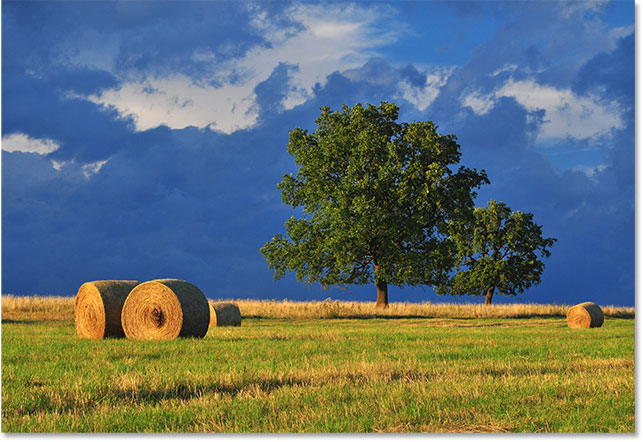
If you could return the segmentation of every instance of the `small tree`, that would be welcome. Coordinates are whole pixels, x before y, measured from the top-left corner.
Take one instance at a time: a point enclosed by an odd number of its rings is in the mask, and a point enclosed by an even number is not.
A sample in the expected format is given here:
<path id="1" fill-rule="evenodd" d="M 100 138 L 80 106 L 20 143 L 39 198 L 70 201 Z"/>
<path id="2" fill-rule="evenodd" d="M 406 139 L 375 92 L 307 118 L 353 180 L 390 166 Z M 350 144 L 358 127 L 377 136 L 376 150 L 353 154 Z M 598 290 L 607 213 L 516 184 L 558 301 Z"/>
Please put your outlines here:
<path id="1" fill-rule="evenodd" d="M 456 272 L 449 282 L 438 286 L 437 290 L 438 294 L 467 295 L 485 295 L 485 305 L 490 305 L 495 291 L 505 295 L 515 295 L 523 292 L 531 286 L 540 283 L 544 265 L 538 258 L 538 252 L 542 258 L 551 256 L 549 250 L 555 242 L 556 238 L 543 238 L 541 226 L 534 224 L 532 213 L 514 212 L 505 204 L 491 200 L 485 208 L 476 208 L 469 222 L 454 222 L 451 229 L 453 245 L 457 251 Z"/>
<path id="2" fill-rule="evenodd" d="M 317 129 L 313 134 L 297 127 L 289 133 L 288 151 L 299 166 L 296 176 L 285 175 L 279 185 L 285 205 L 303 208 L 302 218 L 291 217 L 285 224 L 287 237 L 278 234 L 262 247 L 261 251 L 277 279 L 294 270 L 299 281 L 318 282 L 324 286 L 375 283 L 377 290 L 377 306 L 385 307 L 388 303 L 388 285 L 418 285 L 444 282 L 453 266 L 452 256 L 448 254 L 447 222 L 473 210 L 473 189 L 488 181 L 485 173 L 461 167 L 455 173 L 451 168 L 459 162 L 461 154 L 454 135 L 439 135 L 433 122 L 397 123 L 399 107 L 383 101 L 379 106 L 357 104 L 352 108 L 344 105 L 340 113 L 325 106 L 316 121 Z"/>

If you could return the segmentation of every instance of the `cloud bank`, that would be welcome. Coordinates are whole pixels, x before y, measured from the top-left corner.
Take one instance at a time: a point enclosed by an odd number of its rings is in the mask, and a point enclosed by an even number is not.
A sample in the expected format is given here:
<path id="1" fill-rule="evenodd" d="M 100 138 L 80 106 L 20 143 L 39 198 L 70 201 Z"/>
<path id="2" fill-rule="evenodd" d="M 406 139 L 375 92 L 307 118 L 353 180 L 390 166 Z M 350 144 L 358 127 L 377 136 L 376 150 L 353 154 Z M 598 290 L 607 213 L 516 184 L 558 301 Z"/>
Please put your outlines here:
<path id="1" fill-rule="evenodd" d="M 5 293 L 73 294 L 85 280 L 177 277 L 195 282 L 210 298 L 325 299 L 374 300 L 374 287 L 359 286 L 343 291 L 300 286 L 292 276 L 276 283 L 259 250 L 291 215 L 276 187 L 283 174 L 297 170 L 286 150 L 289 131 L 298 126 L 312 131 L 320 106 L 395 101 L 400 107 L 400 121 L 433 120 L 441 133 L 455 133 L 462 147 L 462 164 L 486 170 L 492 182 L 479 191 L 478 206 L 492 198 L 504 201 L 514 209 L 532 212 L 546 235 L 558 238 L 540 284 L 519 299 L 499 297 L 498 301 L 574 303 L 590 299 L 602 304 L 634 304 L 634 56 L 633 11 L 623 3 L 537 3 L 505 4 L 445 2 L 326 4 L 175 2 L 56 3 L 6 2 L 2 4 L 3 59 L 2 90 L 2 286 Z M 391 300 L 445 302 L 428 288 L 391 288 Z"/>
<path id="2" fill-rule="evenodd" d="M 286 111 L 311 99 L 314 85 L 323 85 L 331 73 L 358 67 L 377 53 L 377 48 L 394 42 L 398 31 L 381 31 L 383 8 L 332 4 L 325 7 L 318 5 L 293 5 L 274 18 L 256 5 L 250 7 L 253 15 L 250 25 L 261 35 L 262 41 L 238 56 L 221 60 L 210 50 L 198 49 L 193 52 L 192 59 L 204 63 L 207 74 L 196 78 L 170 72 L 131 81 L 125 78 L 119 87 L 106 90 L 88 97 L 93 102 L 116 110 L 121 116 L 132 118 L 138 132 L 164 125 L 176 130 L 191 126 L 219 131 L 227 134 L 252 127 L 257 123 L 259 112 L 255 90 L 258 85 L 267 80 L 279 65 L 288 66 L 287 91 L 279 104 Z"/>

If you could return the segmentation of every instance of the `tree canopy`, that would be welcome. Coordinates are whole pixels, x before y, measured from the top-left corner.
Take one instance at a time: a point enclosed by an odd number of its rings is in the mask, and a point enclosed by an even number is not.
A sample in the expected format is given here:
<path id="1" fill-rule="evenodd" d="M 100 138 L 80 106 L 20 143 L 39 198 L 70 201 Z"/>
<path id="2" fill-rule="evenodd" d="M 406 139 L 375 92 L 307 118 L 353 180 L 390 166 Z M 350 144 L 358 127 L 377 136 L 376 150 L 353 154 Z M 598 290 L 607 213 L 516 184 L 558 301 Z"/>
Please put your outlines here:
<path id="1" fill-rule="evenodd" d="M 485 172 L 461 166 L 455 170 L 460 160 L 461 152 L 455 136 L 438 134 L 436 125 L 430 121 L 397 123 L 399 109 L 394 103 L 383 102 L 378 106 L 357 104 L 351 108 L 345 105 L 338 112 L 324 106 L 316 121 L 317 129 L 312 133 L 297 127 L 289 133 L 288 150 L 299 167 L 296 175 L 284 175 L 278 186 L 285 204 L 303 208 L 301 218 L 293 216 L 285 222 L 286 236 L 277 234 L 260 249 L 277 279 L 294 270 L 298 280 L 308 283 L 318 282 L 324 286 L 376 283 L 378 306 L 388 305 L 388 284 L 399 286 L 445 283 L 455 259 L 449 252 L 448 222 L 458 219 L 473 210 L 474 189 L 488 182 Z"/>
<path id="2" fill-rule="evenodd" d="M 550 249 L 555 242 L 556 238 L 542 238 L 542 227 L 534 223 L 532 213 L 514 212 L 504 203 L 491 200 L 486 207 L 474 209 L 471 219 L 465 222 L 457 221 L 451 224 L 451 239 L 456 251 L 455 275 L 445 284 L 438 286 L 437 294 L 468 295 L 485 295 L 485 303 L 490 304 L 495 291 L 504 295 L 516 295 L 523 292 L 529 287 L 540 283 L 545 264 L 537 257 L 550 257 Z"/>

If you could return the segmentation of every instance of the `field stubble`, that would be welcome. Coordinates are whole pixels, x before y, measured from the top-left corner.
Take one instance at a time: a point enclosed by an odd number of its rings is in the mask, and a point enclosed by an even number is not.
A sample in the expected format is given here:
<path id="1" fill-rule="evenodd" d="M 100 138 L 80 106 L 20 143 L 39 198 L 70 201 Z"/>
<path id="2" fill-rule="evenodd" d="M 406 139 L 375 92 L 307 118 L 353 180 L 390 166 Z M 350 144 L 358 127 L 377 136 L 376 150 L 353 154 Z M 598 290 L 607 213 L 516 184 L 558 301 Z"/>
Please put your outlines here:
<path id="1" fill-rule="evenodd" d="M 608 313 L 605 325 L 600 329 L 574 330 L 567 328 L 560 306 L 531 306 L 534 318 L 528 318 L 523 307 L 513 309 L 514 320 L 497 317 L 478 318 L 475 309 L 448 312 L 446 305 L 431 311 L 434 317 L 425 317 L 433 306 L 393 305 L 383 314 L 356 303 L 282 303 L 282 309 L 269 302 L 237 301 L 244 316 L 243 327 L 209 329 L 205 339 L 184 339 L 161 342 L 136 342 L 123 339 L 86 340 L 77 338 L 73 325 L 73 303 L 68 298 L 25 300 L 3 297 L 2 356 L 2 432 L 118 431 L 233 432 L 634 432 L 634 330 L 633 309 Z"/>
<path id="2" fill-rule="evenodd" d="M 426 303 L 422 304 L 410 303 L 390 303 L 387 309 L 376 308 L 374 303 L 331 300 L 306 302 L 244 299 L 231 300 L 227 299 L 218 301 L 232 302 L 238 305 L 243 318 L 282 318 L 299 319 L 332 318 L 400 318 L 404 317 L 433 318 L 481 319 L 488 318 L 506 318 L 565 317 L 570 306 L 551 304 L 524 304 L 520 303 L 491 305 L 477 304 Z M 2 295 L 2 320 L 52 320 L 57 321 L 74 320 L 74 298 L 59 296 L 35 296 L 25 297 L 9 295 Z M 635 309 L 631 307 L 601 306 L 606 317 L 619 318 L 634 318 Z"/>

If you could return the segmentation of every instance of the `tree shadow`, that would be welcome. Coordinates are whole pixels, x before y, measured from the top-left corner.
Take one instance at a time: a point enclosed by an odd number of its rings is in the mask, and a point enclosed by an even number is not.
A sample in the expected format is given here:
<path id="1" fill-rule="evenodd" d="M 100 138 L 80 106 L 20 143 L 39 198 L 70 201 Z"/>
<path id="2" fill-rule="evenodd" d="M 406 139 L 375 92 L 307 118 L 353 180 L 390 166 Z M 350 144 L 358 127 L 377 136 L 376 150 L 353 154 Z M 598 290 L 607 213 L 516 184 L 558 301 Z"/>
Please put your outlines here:
<path id="1" fill-rule="evenodd" d="M 269 378 L 252 380 L 235 385 L 226 384 L 218 382 L 200 383 L 181 382 L 167 387 L 159 388 L 150 388 L 146 386 L 116 390 L 112 392 L 118 400 L 130 401 L 137 405 L 170 400 L 181 400 L 185 401 L 209 395 L 217 394 L 233 398 L 242 395 L 248 395 L 255 396 L 259 394 L 269 394 L 281 388 L 302 387 L 313 385 L 327 385 L 335 383 L 340 380 L 357 383 L 372 381 L 374 376 L 364 373 L 339 373 L 324 380 L 312 381 L 307 378 Z M 395 370 L 377 375 L 383 378 L 388 382 L 393 381 L 429 381 L 429 375 L 425 373 L 417 373 L 404 370 Z"/>

